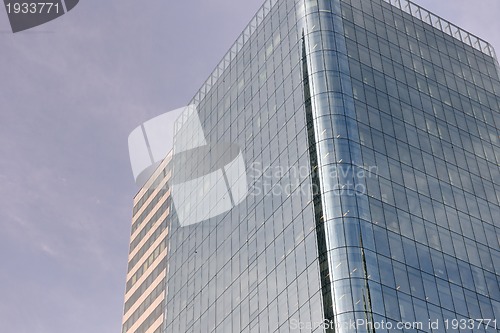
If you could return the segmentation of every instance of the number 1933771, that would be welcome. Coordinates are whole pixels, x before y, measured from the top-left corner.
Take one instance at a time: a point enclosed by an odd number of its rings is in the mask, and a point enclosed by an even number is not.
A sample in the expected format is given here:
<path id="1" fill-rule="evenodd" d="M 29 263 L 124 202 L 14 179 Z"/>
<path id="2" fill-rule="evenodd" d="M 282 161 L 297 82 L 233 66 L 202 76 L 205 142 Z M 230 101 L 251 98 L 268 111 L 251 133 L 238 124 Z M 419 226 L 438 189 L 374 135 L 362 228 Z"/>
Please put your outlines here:
<path id="1" fill-rule="evenodd" d="M 26 2 L 22 3 L 10 3 L 6 4 L 8 14 L 49 14 L 54 13 L 58 14 L 60 9 L 59 3 L 42 2 L 36 3 L 29 3 Z"/>

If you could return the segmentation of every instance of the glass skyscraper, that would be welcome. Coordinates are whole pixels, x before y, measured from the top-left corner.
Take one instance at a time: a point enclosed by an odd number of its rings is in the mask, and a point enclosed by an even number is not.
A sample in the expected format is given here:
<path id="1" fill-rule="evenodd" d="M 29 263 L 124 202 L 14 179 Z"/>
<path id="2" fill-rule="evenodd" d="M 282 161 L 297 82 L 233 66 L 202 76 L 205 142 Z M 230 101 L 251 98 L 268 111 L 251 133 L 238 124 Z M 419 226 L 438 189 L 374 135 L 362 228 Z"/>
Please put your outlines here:
<path id="1" fill-rule="evenodd" d="M 171 213 L 167 219 L 164 308 L 164 332 L 498 332 L 500 325 L 500 236 L 500 74 L 493 48 L 482 40 L 405 0 L 268 0 L 190 103 L 196 106 L 207 143 L 231 142 L 242 148 L 249 188 L 246 200 L 227 212 L 194 225 L 181 226 L 175 218 L 175 201 L 170 201 Z"/>

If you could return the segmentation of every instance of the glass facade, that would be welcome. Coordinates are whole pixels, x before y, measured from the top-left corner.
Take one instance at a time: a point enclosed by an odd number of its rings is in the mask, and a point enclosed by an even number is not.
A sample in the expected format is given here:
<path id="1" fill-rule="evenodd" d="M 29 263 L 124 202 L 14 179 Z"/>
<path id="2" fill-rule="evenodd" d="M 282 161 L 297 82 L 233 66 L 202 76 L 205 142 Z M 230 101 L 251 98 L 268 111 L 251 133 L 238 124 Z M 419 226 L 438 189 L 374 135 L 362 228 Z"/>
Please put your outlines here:
<path id="1" fill-rule="evenodd" d="M 189 227 L 172 226 L 169 236 L 167 295 L 166 308 L 166 332 L 259 332 L 290 331 L 290 319 L 295 318 L 308 322 L 321 322 L 323 317 L 320 272 L 318 256 L 315 214 L 311 195 L 303 190 L 312 188 L 309 162 L 310 158 L 305 110 L 302 50 L 302 29 L 299 24 L 300 6 L 292 1 L 283 1 L 275 3 L 266 3 L 199 95 L 189 104 L 197 104 L 200 118 L 208 142 L 231 142 L 241 147 L 247 168 L 249 192 L 245 201 L 226 214 Z"/>
<path id="2" fill-rule="evenodd" d="M 366 197 L 357 203 L 357 217 L 360 228 L 348 233 L 343 220 L 347 246 L 339 252 L 346 251 L 350 269 L 359 267 L 359 256 L 366 265 L 364 281 L 355 282 L 350 273 L 339 276 L 345 282 L 334 288 L 334 299 L 339 299 L 338 289 L 350 298 L 334 309 L 337 322 L 363 317 L 369 323 L 391 322 L 395 328 L 398 323 L 416 323 L 398 331 L 419 332 L 496 332 L 498 327 L 481 325 L 481 319 L 494 321 L 500 317 L 499 252 L 500 219 L 500 148 L 500 86 L 497 62 L 492 48 L 456 28 L 457 35 L 443 19 L 432 25 L 420 19 L 429 14 L 405 1 L 396 6 L 383 1 L 342 0 L 337 15 L 343 24 L 351 88 L 345 94 L 344 101 L 354 100 L 355 133 L 350 144 L 352 164 L 360 165 L 351 152 L 360 148 L 362 165 L 365 169 L 375 166 L 374 173 L 365 178 Z M 357 295 L 366 295 L 372 308 L 356 308 Z M 325 62 L 337 62 L 335 58 L 323 57 Z M 350 252 L 355 252 L 353 265 L 351 265 Z M 335 73 L 326 73 L 325 78 L 335 77 Z M 393 330 L 381 328 L 376 332 L 389 332 Z M 329 37 L 322 31 L 323 41 Z M 361 332 L 371 331 L 367 325 Z M 347 209 L 342 206 L 341 215 Z"/>
<path id="3" fill-rule="evenodd" d="M 483 41 L 406 1 L 364 0 L 268 0 L 190 104 L 196 104 L 207 142 L 232 142 L 242 148 L 250 189 L 246 200 L 228 212 L 195 225 L 182 227 L 171 218 L 166 253 L 165 332 L 498 332 L 500 311 L 500 77 L 493 49 Z"/>

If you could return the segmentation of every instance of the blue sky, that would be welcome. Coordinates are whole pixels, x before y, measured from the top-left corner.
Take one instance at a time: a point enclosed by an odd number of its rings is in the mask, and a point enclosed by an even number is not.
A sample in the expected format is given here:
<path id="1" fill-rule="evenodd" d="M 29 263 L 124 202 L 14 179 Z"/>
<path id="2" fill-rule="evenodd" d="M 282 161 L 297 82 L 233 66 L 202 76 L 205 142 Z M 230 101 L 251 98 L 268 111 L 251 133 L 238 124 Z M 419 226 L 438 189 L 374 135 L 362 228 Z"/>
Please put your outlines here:
<path id="1" fill-rule="evenodd" d="M 85 0 L 67 15 L 25 33 L 11 34 L 5 11 L 0 11 L 0 162 L 0 331 L 19 333 L 108 333 L 120 331 L 133 195 L 136 191 L 128 159 L 127 135 L 139 124 L 161 113 L 186 105 L 261 4 L 262 0 L 209 0 L 175 1 Z M 492 43 L 500 53 L 499 22 L 500 4 L 499 0 L 417 0 L 416 2 Z"/>

